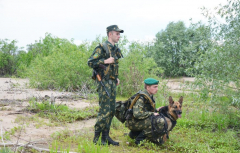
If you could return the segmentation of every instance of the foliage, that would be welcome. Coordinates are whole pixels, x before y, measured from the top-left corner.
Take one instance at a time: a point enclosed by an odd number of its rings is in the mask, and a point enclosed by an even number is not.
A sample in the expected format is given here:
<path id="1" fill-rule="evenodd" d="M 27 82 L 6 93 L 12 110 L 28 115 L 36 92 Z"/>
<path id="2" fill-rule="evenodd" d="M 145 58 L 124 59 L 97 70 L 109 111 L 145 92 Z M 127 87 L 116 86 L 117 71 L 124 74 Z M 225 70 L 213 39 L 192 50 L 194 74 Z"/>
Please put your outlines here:
<path id="1" fill-rule="evenodd" d="M 81 88 L 82 84 L 83 84 L 90 79 L 91 72 L 88 68 L 86 63 L 88 54 L 90 56 L 88 52 L 87 53 L 87 48 L 86 44 L 84 44 L 77 46 L 71 42 L 65 39 L 55 38 L 50 35 L 46 35 L 42 43 L 37 43 L 32 46 L 36 46 L 35 47 L 30 54 L 36 52 L 36 48 L 40 50 L 36 57 L 31 63 L 26 71 L 29 78 L 32 86 L 40 88 L 63 89 L 69 90 L 70 89 L 77 89 Z"/>
<path id="2" fill-rule="evenodd" d="M 187 76 L 186 69 L 192 68 L 195 63 L 200 55 L 205 53 L 211 46 L 211 40 L 210 42 L 211 35 L 209 27 L 205 26 L 201 22 L 194 24 L 192 23 L 188 29 L 185 25 L 184 22 L 180 21 L 176 23 L 172 22 L 168 24 L 166 29 L 161 31 L 156 34 L 156 40 L 153 46 L 151 46 L 148 55 L 154 58 L 159 67 L 162 67 L 164 70 L 164 76 Z"/>
<path id="3" fill-rule="evenodd" d="M 118 88 L 118 93 L 121 95 L 126 96 L 130 96 L 139 90 L 143 88 L 143 80 L 149 77 L 157 78 L 156 74 L 158 73 L 162 73 L 162 69 L 158 67 L 157 66 L 154 60 L 150 57 L 146 57 L 147 49 L 146 45 L 142 43 L 136 42 L 132 42 L 129 46 L 129 51 L 126 57 L 125 58 L 120 60 L 119 72 L 120 84 Z"/>
<path id="4" fill-rule="evenodd" d="M 4 39 L 6 40 L 0 40 L 0 75 L 11 75 L 15 74 L 17 67 L 17 53 L 19 50 L 17 46 L 16 45 L 17 41 L 13 40 L 10 43 L 8 39 Z"/>
<path id="5" fill-rule="evenodd" d="M 78 46 L 71 41 L 54 37 L 50 34 L 46 34 L 45 38 L 42 40 L 40 40 L 34 44 L 29 45 L 28 53 L 22 55 L 21 53 L 22 61 L 26 61 L 21 63 L 18 70 L 24 72 L 22 76 L 27 76 L 30 80 L 31 86 L 44 89 L 52 89 L 75 90 L 79 90 L 85 86 L 89 89 L 95 88 L 94 81 L 91 80 L 92 70 L 87 66 L 87 61 L 96 46 L 100 43 L 104 42 L 108 38 L 98 36 L 95 41 L 91 42 L 85 42 Z M 125 47 L 128 42 L 127 38 L 123 37 L 118 44 L 124 56 L 124 58 L 120 60 L 120 64 L 119 75 L 121 82 L 120 86 L 118 88 L 118 93 L 124 96 L 128 95 L 128 96 L 140 89 L 140 85 L 141 86 L 144 79 L 149 76 L 154 77 L 156 73 L 161 73 L 163 69 L 159 68 L 158 69 L 156 64 L 152 58 L 146 56 L 147 49 L 146 45 L 136 42 L 132 42 L 129 47 L 129 50 Z"/>
<path id="6" fill-rule="evenodd" d="M 212 26 L 212 32 L 214 35 L 215 42 L 213 48 L 209 50 L 204 54 L 199 57 L 200 61 L 195 64 L 195 69 L 201 73 L 197 76 L 196 87 L 206 92 L 207 98 L 211 95 L 210 97 L 214 100 L 222 96 L 226 96 L 232 100 L 232 105 L 240 106 L 240 72 L 240 67 L 239 63 L 240 51 L 239 53 L 240 47 L 239 43 L 240 31 L 240 25 L 239 21 L 240 17 L 240 1 L 236 0 L 230 1 L 225 6 L 220 5 L 216 8 L 215 13 L 211 14 L 210 11 L 203 7 L 203 12 L 209 20 L 210 26 Z"/>

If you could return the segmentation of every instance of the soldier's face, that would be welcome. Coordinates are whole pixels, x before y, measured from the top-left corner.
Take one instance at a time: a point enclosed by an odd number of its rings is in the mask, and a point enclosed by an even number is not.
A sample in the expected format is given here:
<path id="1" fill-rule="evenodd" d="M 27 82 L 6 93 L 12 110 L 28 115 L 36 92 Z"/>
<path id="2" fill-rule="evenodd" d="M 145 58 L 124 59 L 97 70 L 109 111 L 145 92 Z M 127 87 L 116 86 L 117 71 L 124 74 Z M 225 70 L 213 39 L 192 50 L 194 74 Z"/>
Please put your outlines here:
<path id="1" fill-rule="evenodd" d="M 109 36 L 111 40 L 115 43 L 117 43 L 119 41 L 120 37 L 120 32 L 112 31 L 111 31 Z"/>
<path id="2" fill-rule="evenodd" d="M 150 85 L 152 86 L 147 86 L 147 90 L 149 93 L 149 94 L 153 95 L 157 93 L 158 89 L 158 85 Z"/>

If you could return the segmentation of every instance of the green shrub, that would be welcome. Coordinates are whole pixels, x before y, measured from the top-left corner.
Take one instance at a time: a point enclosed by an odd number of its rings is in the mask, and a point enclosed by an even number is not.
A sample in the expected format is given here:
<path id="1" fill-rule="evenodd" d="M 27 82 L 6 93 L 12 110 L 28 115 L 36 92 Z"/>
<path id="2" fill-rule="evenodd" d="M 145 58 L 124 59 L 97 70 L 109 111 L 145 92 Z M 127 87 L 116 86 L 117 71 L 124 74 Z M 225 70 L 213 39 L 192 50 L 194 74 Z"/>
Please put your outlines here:
<path id="1" fill-rule="evenodd" d="M 141 43 L 137 42 L 132 42 L 129 47 L 129 51 L 127 55 L 122 59 L 120 61 L 119 72 L 120 84 L 118 88 L 118 94 L 124 96 L 130 96 L 132 95 L 144 87 L 144 82 L 143 84 L 144 79 L 149 78 L 147 77 L 157 78 L 156 74 L 162 72 L 162 69 L 158 67 L 153 58 L 149 57 L 146 57 L 147 50 L 147 46 Z"/>
<path id="2" fill-rule="evenodd" d="M 91 73 L 91 69 L 88 68 L 87 63 L 88 56 L 91 54 L 87 50 L 87 44 L 83 44 L 78 46 L 67 40 L 63 39 L 55 38 L 59 43 L 56 45 L 51 44 L 50 51 L 46 50 L 42 50 L 40 54 L 32 61 L 29 67 L 26 72 L 30 80 L 30 86 L 46 89 L 52 88 L 50 89 L 55 89 L 74 90 L 79 89 L 88 82 L 87 84 L 89 85 Z M 45 44 L 49 46 L 49 43 Z"/>

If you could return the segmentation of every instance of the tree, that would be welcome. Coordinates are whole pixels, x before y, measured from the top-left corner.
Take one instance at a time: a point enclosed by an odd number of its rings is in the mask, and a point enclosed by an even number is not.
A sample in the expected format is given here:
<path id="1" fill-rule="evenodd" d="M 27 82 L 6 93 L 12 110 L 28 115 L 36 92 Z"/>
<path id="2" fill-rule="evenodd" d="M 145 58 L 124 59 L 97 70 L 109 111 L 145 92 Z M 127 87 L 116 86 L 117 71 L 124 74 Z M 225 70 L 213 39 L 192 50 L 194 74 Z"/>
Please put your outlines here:
<path id="1" fill-rule="evenodd" d="M 186 71 L 188 68 L 192 68 L 200 54 L 204 54 L 207 49 L 211 47 L 211 40 L 210 42 L 211 37 L 210 28 L 200 23 L 200 22 L 195 24 L 191 24 L 188 29 L 183 22 L 181 21 L 175 23 L 173 22 L 169 23 L 166 29 L 161 31 L 157 33 L 156 37 L 156 41 L 152 47 L 149 53 L 155 60 L 159 67 L 162 67 L 164 70 L 164 76 L 185 76 L 187 75 Z"/>
<path id="2" fill-rule="evenodd" d="M 208 88 L 208 92 L 212 92 L 211 93 L 212 98 L 217 97 L 226 96 L 231 99 L 231 104 L 240 106 L 240 63 L 239 65 L 240 57 L 240 10 L 240 0 L 228 0 L 228 2 L 225 6 L 220 5 L 214 10 L 217 12 L 210 13 L 210 11 L 203 7 L 203 12 L 205 16 L 209 19 L 210 26 L 213 27 L 211 32 L 214 34 L 214 38 L 215 42 L 213 48 L 200 57 L 201 59 L 195 66 L 196 69 L 202 73 L 197 76 L 199 83 L 204 84 L 205 88 Z"/>
<path id="3" fill-rule="evenodd" d="M 14 74 L 16 70 L 17 56 L 18 47 L 16 45 L 17 41 L 13 40 L 9 43 L 9 40 L 7 39 L 3 40 L 0 40 L 0 75 L 10 75 Z"/>

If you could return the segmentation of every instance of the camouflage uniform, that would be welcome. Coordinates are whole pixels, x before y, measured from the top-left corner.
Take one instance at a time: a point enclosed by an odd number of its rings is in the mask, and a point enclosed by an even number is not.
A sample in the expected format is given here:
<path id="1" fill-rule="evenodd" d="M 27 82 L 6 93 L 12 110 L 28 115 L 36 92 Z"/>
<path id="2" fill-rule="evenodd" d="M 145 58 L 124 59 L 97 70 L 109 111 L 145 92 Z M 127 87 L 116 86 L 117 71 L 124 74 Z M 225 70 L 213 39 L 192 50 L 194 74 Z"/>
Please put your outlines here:
<path id="1" fill-rule="evenodd" d="M 132 131 L 142 131 L 143 133 L 147 138 L 152 140 L 153 137 L 152 132 L 151 118 L 154 114 L 155 111 L 156 113 L 156 108 L 153 108 L 148 100 L 142 97 L 140 97 L 134 105 L 133 108 L 133 117 L 130 119 L 126 121 L 125 126 L 129 128 Z M 157 121 L 157 126 L 160 128 L 158 129 L 163 129 L 164 127 L 164 119 L 162 118 L 158 118 Z M 155 103 L 153 96 L 150 96 L 146 89 L 144 92 L 144 93 L 151 98 L 154 103 Z M 156 137 L 160 137 L 160 134 L 159 136 L 153 135 Z"/>
<path id="2" fill-rule="evenodd" d="M 108 41 L 106 41 L 108 49 L 109 49 L 109 54 L 104 50 L 102 45 L 101 44 L 97 47 L 95 49 L 93 53 L 89 59 L 88 60 L 88 64 L 91 68 L 95 68 L 100 75 L 101 75 L 102 81 L 105 86 L 105 88 L 97 81 L 98 83 L 98 91 L 97 89 L 99 96 L 99 107 L 100 105 L 99 112 L 97 118 L 97 120 L 95 126 L 95 131 L 100 131 L 109 130 L 111 125 L 112 119 L 115 113 L 115 108 L 116 90 L 116 86 L 118 75 L 118 59 L 121 58 L 121 54 L 119 49 L 115 44 L 114 46 Z M 109 58 L 110 56 L 115 58 L 115 63 L 111 64 L 104 64 L 104 60 Z M 103 64 L 107 67 L 106 68 L 105 70 L 99 69 L 99 64 Z M 109 98 L 106 92 L 105 89 L 110 93 L 110 97 Z"/>

